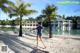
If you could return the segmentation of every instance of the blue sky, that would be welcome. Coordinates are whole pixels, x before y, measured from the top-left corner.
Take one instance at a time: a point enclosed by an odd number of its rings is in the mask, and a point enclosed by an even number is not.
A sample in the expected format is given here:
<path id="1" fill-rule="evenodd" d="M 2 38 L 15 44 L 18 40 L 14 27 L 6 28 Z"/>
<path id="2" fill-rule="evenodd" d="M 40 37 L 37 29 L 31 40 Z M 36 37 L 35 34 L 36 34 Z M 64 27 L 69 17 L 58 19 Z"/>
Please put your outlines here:
<path id="1" fill-rule="evenodd" d="M 31 2 L 32 3 L 32 7 L 30 8 L 37 10 L 39 12 L 34 14 L 33 14 L 28 17 L 34 17 L 34 18 L 41 14 L 43 13 L 41 13 L 44 8 L 49 4 L 55 4 L 53 5 L 57 6 L 58 10 L 57 11 L 58 15 L 62 15 L 71 16 L 77 15 L 75 16 L 80 16 L 80 4 L 57 4 L 57 2 L 66 1 L 72 1 L 70 2 L 75 1 L 76 3 L 76 1 L 80 2 L 79 0 L 24 0 L 24 2 Z M 6 19 L 11 19 L 6 15 L 8 14 L 6 14 L 0 10 L 0 18 L 1 20 Z M 16 0 L 11 0 L 14 2 Z M 26 16 L 23 18 L 27 18 L 27 16 Z M 77 12 L 77 10 L 78 10 L 78 11 Z"/>

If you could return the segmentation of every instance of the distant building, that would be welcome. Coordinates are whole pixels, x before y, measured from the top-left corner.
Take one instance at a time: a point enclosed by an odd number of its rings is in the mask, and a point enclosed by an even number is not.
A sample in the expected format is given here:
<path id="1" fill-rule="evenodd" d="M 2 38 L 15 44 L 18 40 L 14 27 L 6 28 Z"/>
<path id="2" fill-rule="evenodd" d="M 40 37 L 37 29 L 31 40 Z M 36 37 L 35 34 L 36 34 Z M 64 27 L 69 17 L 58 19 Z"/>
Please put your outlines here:
<path id="1" fill-rule="evenodd" d="M 72 25 L 72 21 L 70 20 L 65 20 L 61 18 L 58 19 L 58 18 L 55 20 L 50 20 L 53 22 L 51 22 L 53 26 L 53 27 L 57 27 L 62 29 L 63 30 L 67 29 L 71 30 Z M 23 20 L 23 23 L 22 21 L 23 28 L 36 28 L 37 24 L 37 20 L 35 19 L 30 18 L 32 19 L 27 19 Z"/>
<path id="2" fill-rule="evenodd" d="M 25 21 L 24 19 L 22 23 L 23 27 L 30 28 L 36 28 L 37 24 L 37 23 L 36 19 L 26 19 Z"/>
<path id="3" fill-rule="evenodd" d="M 57 27 L 57 29 L 60 29 L 64 31 L 65 30 L 71 30 L 72 26 L 72 20 L 67 20 L 62 18 L 58 18 L 54 20 L 52 24 L 53 24 L 53 27 Z"/>

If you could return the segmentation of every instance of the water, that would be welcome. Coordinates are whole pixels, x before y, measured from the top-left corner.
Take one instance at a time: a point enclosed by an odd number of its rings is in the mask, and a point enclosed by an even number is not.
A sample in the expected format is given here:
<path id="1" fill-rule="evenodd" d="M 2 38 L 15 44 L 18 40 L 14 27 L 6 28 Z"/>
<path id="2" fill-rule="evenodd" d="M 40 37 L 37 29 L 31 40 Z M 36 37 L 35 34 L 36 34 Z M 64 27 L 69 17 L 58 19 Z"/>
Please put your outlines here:
<path id="1" fill-rule="evenodd" d="M 74 30 L 70 29 L 72 30 L 65 30 L 63 31 L 62 29 L 56 28 L 53 27 L 52 31 L 53 35 L 71 35 L 76 36 L 80 36 L 80 30 L 78 29 Z M 12 27 L 0 27 L 0 30 L 5 31 L 3 32 L 9 31 L 18 32 L 20 30 L 18 28 Z M 31 33 L 36 34 L 36 30 L 29 29 L 25 28 L 21 29 L 23 30 L 23 33 Z M 48 28 L 44 28 L 43 30 L 43 34 L 48 35 Z"/>

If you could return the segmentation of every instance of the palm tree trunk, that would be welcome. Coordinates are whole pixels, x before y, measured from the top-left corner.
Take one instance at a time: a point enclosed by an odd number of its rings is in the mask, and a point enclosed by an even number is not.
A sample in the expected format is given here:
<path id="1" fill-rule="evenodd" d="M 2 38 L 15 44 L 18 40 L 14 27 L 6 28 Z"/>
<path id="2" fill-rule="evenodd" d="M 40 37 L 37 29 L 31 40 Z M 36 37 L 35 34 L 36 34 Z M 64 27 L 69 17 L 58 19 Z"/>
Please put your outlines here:
<path id="1" fill-rule="evenodd" d="M 52 30 L 51 19 L 49 17 L 49 38 L 52 38 Z"/>
<path id="2" fill-rule="evenodd" d="M 22 37 L 22 17 L 24 16 L 20 16 L 20 27 L 19 32 L 19 36 Z"/>

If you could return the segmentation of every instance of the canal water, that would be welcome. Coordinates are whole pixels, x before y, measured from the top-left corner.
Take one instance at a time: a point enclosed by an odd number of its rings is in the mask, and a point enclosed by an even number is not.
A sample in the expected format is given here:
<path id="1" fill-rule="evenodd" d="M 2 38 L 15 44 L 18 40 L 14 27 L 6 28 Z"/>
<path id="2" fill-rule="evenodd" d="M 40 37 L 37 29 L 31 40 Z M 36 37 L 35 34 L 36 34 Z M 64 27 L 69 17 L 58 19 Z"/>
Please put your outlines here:
<path id="1" fill-rule="evenodd" d="M 58 27 L 54 28 L 53 26 L 52 31 L 53 35 L 71 35 L 76 36 L 80 36 L 80 29 L 78 29 L 72 30 L 74 29 L 69 30 L 67 29 L 63 31 L 61 28 L 56 28 Z M 3 30 L 1 31 L 7 32 L 8 31 L 12 31 L 18 33 L 19 29 L 20 28 L 10 27 L 0 27 L 0 31 Z M 22 29 L 23 31 L 23 33 L 31 33 L 36 34 L 36 30 L 24 28 Z M 49 32 L 48 28 L 44 28 L 42 31 L 43 34 L 48 35 L 48 30 Z"/>

